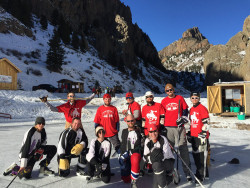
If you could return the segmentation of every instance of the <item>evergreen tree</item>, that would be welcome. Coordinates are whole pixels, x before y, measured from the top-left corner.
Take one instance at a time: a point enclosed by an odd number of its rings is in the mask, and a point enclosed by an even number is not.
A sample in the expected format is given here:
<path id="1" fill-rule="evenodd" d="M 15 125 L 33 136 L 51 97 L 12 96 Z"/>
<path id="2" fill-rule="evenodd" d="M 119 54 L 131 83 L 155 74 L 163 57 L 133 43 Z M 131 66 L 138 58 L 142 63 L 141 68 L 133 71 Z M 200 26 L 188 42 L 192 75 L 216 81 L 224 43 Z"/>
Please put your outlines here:
<path id="1" fill-rule="evenodd" d="M 59 20 L 58 22 L 59 18 L 59 13 L 57 9 L 54 9 L 51 16 L 51 21 L 52 25 L 56 26 L 57 25 L 58 25 Z"/>
<path id="2" fill-rule="evenodd" d="M 65 56 L 65 52 L 63 48 L 62 49 L 61 41 L 59 36 L 58 31 L 54 30 L 53 36 L 52 37 L 49 41 L 48 43 L 50 47 L 49 51 L 48 49 L 46 64 L 47 64 L 47 69 L 54 72 L 61 72 L 62 68 L 62 65 L 64 61 Z"/>
<path id="3" fill-rule="evenodd" d="M 78 49 L 79 47 L 79 38 L 77 33 L 75 32 L 73 32 L 72 39 L 72 43 L 71 43 L 74 49 Z"/>
<path id="4" fill-rule="evenodd" d="M 47 18 L 43 15 L 42 15 L 40 19 L 40 23 L 42 27 L 43 30 L 47 30 L 48 24 Z"/>
<path id="5" fill-rule="evenodd" d="M 88 44 L 84 36 L 81 36 L 80 44 L 80 48 L 83 53 L 85 53 L 88 47 Z"/>
<path id="6" fill-rule="evenodd" d="M 69 23 L 65 22 L 65 21 L 62 15 L 61 14 L 60 19 L 58 30 L 59 34 L 61 38 L 65 45 L 66 43 L 66 45 L 70 44 L 71 37 L 70 39 L 71 32 L 71 28 Z"/>

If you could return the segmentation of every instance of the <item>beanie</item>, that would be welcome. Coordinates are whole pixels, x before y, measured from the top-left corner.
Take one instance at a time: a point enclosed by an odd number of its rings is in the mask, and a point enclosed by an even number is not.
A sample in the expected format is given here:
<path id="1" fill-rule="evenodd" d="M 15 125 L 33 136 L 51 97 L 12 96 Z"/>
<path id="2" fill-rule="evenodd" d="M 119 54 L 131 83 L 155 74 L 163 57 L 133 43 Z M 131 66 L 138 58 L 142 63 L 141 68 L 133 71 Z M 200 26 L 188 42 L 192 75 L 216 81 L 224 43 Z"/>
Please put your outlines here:
<path id="1" fill-rule="evenodd" d="M 37 117 L 35 121 L 35 125 L 40 124 L 46 125 L 45 124 L 45 119 L 42 117 Z"/>
<path id="2" fill-rule="evenodd" d="M 96 131 L 96 137 L 98 132 L 100 130 L 104 130 L 105 131 L 103 127 L 102 126 L 98 126 L 95 131 Z"/>
<path id="3" fill-rule="evenodd" d="M 200 93 L 198 92 L 191 92 L 190 94 L 190 98 L 193 96 L 198 96 L 200 99 Z"/>
<path id="4" fill-rule="evenodd" d="M 107 98 L 111 98 L 110 94 L 107 93 L 103 95 L 103 99 Z"/>

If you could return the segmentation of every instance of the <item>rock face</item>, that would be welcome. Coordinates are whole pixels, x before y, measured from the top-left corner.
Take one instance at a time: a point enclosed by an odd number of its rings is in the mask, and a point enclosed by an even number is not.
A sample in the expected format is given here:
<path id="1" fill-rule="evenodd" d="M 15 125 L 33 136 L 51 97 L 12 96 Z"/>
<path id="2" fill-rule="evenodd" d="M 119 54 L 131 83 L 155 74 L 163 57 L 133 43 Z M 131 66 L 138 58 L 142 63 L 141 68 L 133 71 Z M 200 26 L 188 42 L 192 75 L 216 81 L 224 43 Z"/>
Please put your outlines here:
<path id="1" fill-rule="evenodd" d="M 6 11 L 1 7 L 0 6 L 0 11 L 1 15 L 3 15 L 0 19 L 0 33 L 7 33 L 11 32 L 16 34 L 17 35 L 25 36 L 25 35 L 29 37 L 33 37 L 32 31 L 25 26 L 26 25 L 20 24 L 20 23 L 17 19 L 11 18 L 10 19 L 7 15 L 5 16 Z"/>
<path id="2" fill-rule="evenodd" d="M 72 30 L 81 34 L 87 36 L 88 42 L 96 48 L 100 57 L 105 59 L 113 65 L 121 68 L 124 66 L 130 68 L 137 74 L 139 59 L 140 58 L 146 63 L 154 65 L 155 67 L 162 68 L 157 51 L 149 38 L 137 25 L 132 23 L 132 18 L 130 8 L 122 3 L 118 0 L 45 0 L 41 1 L 33 0 L 22 0 L 30 3 L 32 8 L 32 12 L 39 17 L 43 15 L 50 21 L 52 21 L 52 14 L 56 11 L 63 16 L 64 20 L 71 26 Z"/>
<path id="3" fill-rule="evenodd" d="M 178 55 L 185 52 L 189 52 L 196 51 L 200 49 L 207 49 L 211 46 L 208 41 L 200 32 L 197 26 L 193 28 L 189 29 L 182 34 L 182 38 L 166 47 L 158 53 L 161 60 L 163 62 L 167 60 L 169 56 L 172 56 L 173 54 Z"/>
<path id="4" fill-rule="evenodd" d="M 221 81 L 233 81 L 250 80 L 250 74 L 248 73 L 250 69 L 250 50 L 249 46 L 250 28 L 250 15 L 245 19 L 243 27 L 243 31 L 239 32 L 228 41 L 226 45 L 216 45 L 212 47 L 205 53 L 204 64 L 204 68 L 206 75 L 206 84 L 211 85 L 221 79 Z"/>

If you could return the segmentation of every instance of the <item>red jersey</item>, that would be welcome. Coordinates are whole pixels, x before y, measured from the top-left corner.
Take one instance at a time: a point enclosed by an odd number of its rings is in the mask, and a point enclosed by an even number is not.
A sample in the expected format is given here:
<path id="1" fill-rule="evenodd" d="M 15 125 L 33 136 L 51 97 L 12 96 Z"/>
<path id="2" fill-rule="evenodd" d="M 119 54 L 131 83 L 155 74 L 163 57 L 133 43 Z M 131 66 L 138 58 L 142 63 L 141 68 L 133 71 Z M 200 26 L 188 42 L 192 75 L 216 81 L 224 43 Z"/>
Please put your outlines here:
<path id="1" fill-rule="evenodd" d="M 198 137 L 198 134 L 202 132 L 203 122 L 202 124 L 202 119 L 207 118 L 209 118 L 209 113 L 206 107 L 201 104 L 199 104 L 199 105 L 190 109 L 190 118 L 191 124 L 190 128 L 191 136 Z M 209 135 L 210 134 L 207 134 L 207 139 Z"/>
<path id="2" fill-rule="evenodd" d="M 82 109 L 86 104 L 86 100 L 75 100 L 73 105 L 70 104 L 70 102 L 68 102 L 59 106 L 55 107 L 58 109 L 58 112 L 64 113 L 66 121 L 70 123 L 72 123 L 72 119 L 75 117 L 77 117 L 81 118 L 81 113 Z"/>
<path id="3" fill-rule="evenodd" d="M 180 117 L 182 116 L 183 110 L 188 109 L 188 106 L 185 101 L 183 97 L 179 95 L 177 95 L 173 98 L 171 98 L 167 97 L 163 99 L 161 103 L 163 107 L 165 110 L 165 121 L 164 125 L 166 126 L 173 127 L 177 127 L 176 121 L 178 118 L 178 109 L 179 99 L 180 101 Z"/>
<path id="4" fill-rule="evenodd" d="M 142 111 L 142 118 L 146 119 L 145 120 L 145 125 L 144 129 L 145 135 L 148 135 L 148 131 L 147 129 L 148 125 L 153 124 L 157 126 L 157 127 L 159 131 L 160 125 L 160 116 L 165 114 L 165 111 L 162 105 L 159 103 L 153 102 L 155 103 L 151 106 L 147 105 L 143 106 Z"/>
<path id="5" fill-rule="evenodd" d="M 128 105 L 128 112 L 129 114 L 133 114 L 134 116 L 134 111 L 137 110 L 139 110 L 139 117 L 135 119 L 137 120 L 141 120 L 142 119 L 141 110 L 141 106 L 136 102 L 134 101 Z"/>
<path id="6" fill-rule="evenodd" d="M 118 132 L 116 126 L 117 122 L 119 122 L 119 117 L 118 113 L 117 108 L 111 105 L 106 107 L 103 105 L 102 104 L 97 110 L 94 121 L 96 123 L 103 127 L 106 133 L 105 132 L 105 137 L 111 137 L 117 134 Z"/>

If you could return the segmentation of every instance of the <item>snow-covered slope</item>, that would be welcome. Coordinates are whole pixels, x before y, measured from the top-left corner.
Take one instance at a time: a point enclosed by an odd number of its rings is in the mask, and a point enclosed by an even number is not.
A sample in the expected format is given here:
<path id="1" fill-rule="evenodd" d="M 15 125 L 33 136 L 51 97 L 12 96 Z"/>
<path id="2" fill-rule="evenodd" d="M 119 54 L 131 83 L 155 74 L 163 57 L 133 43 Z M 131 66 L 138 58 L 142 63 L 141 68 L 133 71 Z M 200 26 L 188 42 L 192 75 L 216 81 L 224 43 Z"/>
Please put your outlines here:
<path id="1" fill-rule="evenodd" d="M 124 92 L 131 90 L 137 92 L 144 92 L 150 88 L 156 88 L 156 90 L 163 92 L 165 81 L 161 78 L 167 78 L 167 76 L 159 70 L 152 66 L 145 67 L 142 60 L 139 66 L 144 77 L 138 76 L 136 80 L 131 78 L 130 74 L 130 70 L 126 69 L 126 73 L 122 73 L 116 68 L 111 66 L 105 61 L 99 58 L 95 49 L 89 44 L 89 50 L 85 53 L 73 50 L 70 46 L 64 46 L 64 50 L 66 51 L 65 57 L 65 63 L 62 67 L 63 69 L 61 74 L 48 71 L 46 68 L 46 55 L 49 48 L 48 42 L 52 36 L 54 27 L 49 24 L 47 30 L 42 30 L 39 21 L 36 17 L 33 17 L 34 27 L 32 30 L 34 37 L 31 38 L 24 35 L 23 36 L 17 35 L 11 32 L 7 33 L 0 33 L 0 57 L 6 57 L 19 68 L 23 72 L 18 74 L 18 80 L 19 88 L 30 91 L 34 85 L 49 83 L 56 87 L 58 86 L 57 81 L 61 79 L 77 80 L 78 81 L 84 82 L 84 90 L 87 92 L 91 91 L 97 80 L 101 87 L 107 87 L 112 88 L 117 85 L 121 85 Z M 4 11 L 0 11 L 0 16 L 2 20 L 6 20 L 13 19 L 19 22 L 9 14 Z M 37 76 L 36 72 L 40 72 L 41 75 Z"/>

